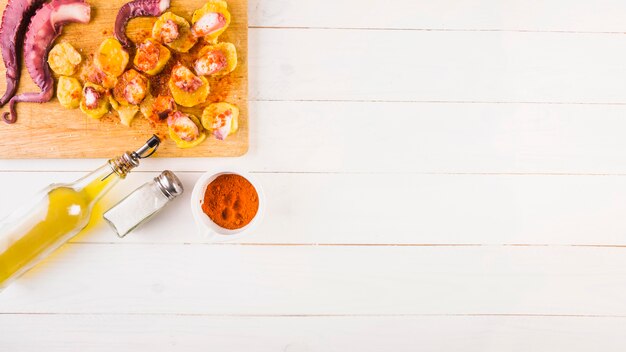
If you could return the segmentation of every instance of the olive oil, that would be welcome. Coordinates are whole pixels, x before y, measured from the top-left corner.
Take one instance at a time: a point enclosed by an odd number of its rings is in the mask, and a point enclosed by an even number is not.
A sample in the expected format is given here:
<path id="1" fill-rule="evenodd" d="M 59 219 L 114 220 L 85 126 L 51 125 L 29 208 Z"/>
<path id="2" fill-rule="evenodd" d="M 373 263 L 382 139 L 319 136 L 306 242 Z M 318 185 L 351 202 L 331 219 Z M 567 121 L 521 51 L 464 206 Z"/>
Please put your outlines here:
<path id="1" fill-rule="evenodd" d="M 105 165 L 72 184 L 55 184 L 45 189 L 27 205 L 4 220 L 0 222 L 0 288 L 5 287 L 10 282 L 21 275 L 63 244 L 80 232 L 89 222 L 93 206 L 102 197 L 132 169 L 138 165 L 140 160 L 148 150 L 154 151 L 158 145 L 158 138 L 154 137 L 149 142 L 137 151 L 132 153 L 126 153 L 119 158 L 111 160 Z"/>

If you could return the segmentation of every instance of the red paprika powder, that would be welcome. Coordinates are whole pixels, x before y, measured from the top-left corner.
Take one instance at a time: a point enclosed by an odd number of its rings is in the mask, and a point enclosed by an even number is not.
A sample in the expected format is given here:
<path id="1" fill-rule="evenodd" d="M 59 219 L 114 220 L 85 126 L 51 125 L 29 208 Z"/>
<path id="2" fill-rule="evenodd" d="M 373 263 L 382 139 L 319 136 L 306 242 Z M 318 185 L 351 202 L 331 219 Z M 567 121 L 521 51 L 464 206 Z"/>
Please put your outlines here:
<path id="1" fill-rule="evenodd" d="M 258 195 L 253 185 L 245 178 L 239 175 L 233 174 L 225 174 L 219 176 L 209 184 L 205 190 L 202 207 L 203 212 L 215 223 L 219 226 L 223 228 L 232 230 L 241 228 L 250 223 L 257 213 L 259 205 Z"/>

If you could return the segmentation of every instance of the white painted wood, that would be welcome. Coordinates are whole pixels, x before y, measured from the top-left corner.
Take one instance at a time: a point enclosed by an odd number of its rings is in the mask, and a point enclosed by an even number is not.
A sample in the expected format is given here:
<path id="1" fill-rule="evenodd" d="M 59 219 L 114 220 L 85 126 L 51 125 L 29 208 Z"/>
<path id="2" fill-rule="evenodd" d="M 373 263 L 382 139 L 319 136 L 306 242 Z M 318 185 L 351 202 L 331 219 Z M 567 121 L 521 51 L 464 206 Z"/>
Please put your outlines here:
<path id="1" fill-rule="evenodd" d="M 448 32 L 398 31 L 275 29 L 250 29 L 250 98 L 255 100 L 345 100 L 423 101 L 535 102 L 550 103 L 626 103 L 626 68 L 623 64 L 626 59 L 622 36 L 602 34 L 536 33 L 514 32 Z"/>
<path id="2" fill-rule="evenodd" d="M 583 173 L 626 174 L 626 137 L 626 105 L 587 105 L 404 103 L 338 102 L 284 102 L 251 102 L 251 149 L 245 157 L 234 159 L 146 159 L 137 170 L 160 171 L 164 169 L 199 171 L 230 163 L 251 171 L 274 172 L 379 172 L 457 173 Z M 102 164 L 105 160 L 0 160 L 0 170 L 24 170 L 89 171 Z M 390 127 L 385 127 L 384 119 L 393 120 Z"/>
<path id="3" fill-rule="evenodd" d="M 304 2 L 252 0 L 250 6 L 251 153 L 240 159 L 147 159 L 141 170 L 201 171 L 232 164 L 257 173 L 268 195 L 268 216 L 255 234 L 234 244 L 208 245 L 195 234 L 185 203 L 199 172 L 180 172 L 189 193 L 136 233 L 120 241 L 99 222 L 0 295 L 0 350 L 180 350 L 343 351 L 350 350 L 577 351 L 622 349 L 626 290 L 624 249 L 626 234 L 624 115 L 626 107 L 625 3 L 618 1 L 423 1 L 359 2 L 348 0 Z M 72 180 L 85 172 L 101 164 L 102 160 L 0 161 L 0 215 L 8 211 L 11 201 L 52 181 Z M 151 172 L 133 174 L 97 211 L 155 175 Z"/>
<path id="4" fill-rule="evenodd" d="M 296 315 L 479 314 L 538 314 L 626 316 L 623 293 L 626 289 L 626 248 L 552 247 L 367 247 L 176 245 L 74 245 L 67 246 L 0 294 L 0 313 L 97 313 L 251 315 Z"/>
<path id="5" fill-rule="evenodd" d="M 266 217 L 254 233 L 237 241 L 241 243 L 288 244 L 543 244 L 626 245 L 626 180 L 623 176 L 459 175 L 372 174 L 297 174 L 256 174 L 267 196 Z M 76 238 L 75 242 L 98 243 L 206 243 L 207 239 L 197 234 L 189 208 L 191 190 L 200 173 L 179 173 L 187 190 L 160 214 L 123 240 L 119 240 L 100 218 L 102 213 L 135 188 L 154 177 L 158 173 L 136 173 L 116 188 L 95 211 L 98 223 Z M 80 177 L 81 173 L 0 173 L 0 184 L 19 181 L 32 187 L 31 193 L 53 180 L 68 181 Z M 24 190 L 17 188 L 7 188 L 0 203 L 0 214 L 9 211 L 13 203 L 5 199 L 18 199 Z"/>
<path id="6" fill-rule="evenodd" d="M 251 29 L 256 49 L 251 48 L 251 65 L 258 65 L 251 75 L 253 94 L 257 99 L 347 99 L 465 101 L 621 102 L 626 95 L 622 47 L 620 36 L 600 34 L 411 32 L 383 31 L 364 35 L 363 31 L 281 30 Z M 274 171 L 340 171 L 483 172 L 531 172 L 624 173 L 621 139 L 623 106 L 516 104 L 367 104 L 319 103 L 315 104 L 252 102 L 252 142 L 250 155 L 244 159 L 253 170 Z M 0 166 L 3 170 L 52 168 L 89 169 L 101 161 L 83 161 L 64 164 L 53 161 L 3 161 Z M 388 52 L 407 52 L 405 42 L 425 43 L 424 50 L 409 51 L 402 59 L 411 65 L 388 65 L 379 70 L 370 70 L 379 62 L 385 62 Z M 146 166 L 156 170 L 177 165 L 181 168 L 203 169 L 205 164 L 191 160 L 147 161 Z M 399 127 L 386 129 L 380 118 L 389 114 Z M 318 73 L 327 55 L 330 51 L 337 62 Z M 396 159 L 387 156 L 401 149 L 403 153 Z M 323 44 L 324 50 L 319 50 L 310 42 Z"/>
<path id="7" fill-rule="evenodd" d="M 267 27 L 299 27 L 419 29 L 438 30 L 502 30 L 561 31 L 615 32 L 622 33 L 626 31 L 626 6 L 622 0 L 603 0 L 589 1 L 579 0 L 565 1 L 555 0 L 535 1 L 513 0 L 442 0 L 436 1 L 418 0 L 369 1 L 347 0 L 328 0 L 308 1 L 303 3 L 286 0 L 249 0 L 249 25 Z"/>
<path id="8" fill-rule="evenodd" d="M 0 315 L 0 329 L 3 337 L 0 341 L 0 349 L 27 352 L 80 350 L 97 352 L 150 350 L 155 352 L 164 351 L 178 351 L 185 352 L 215 350 L 220 351 L 294 352 L 377 351 L 449 351 L 461 349 L 468 352 L 532 351 L 540 352 L 565 351 L 577 352 L 597 350 L 601 346 L 603 351 L 621 351 L 626 341 L 623 333 L 626 323 L 624 318 L 563 317 L 459 316 L 379 317 L 218 317 L 169 315 L 159 316 L 96 315 Z M 37 338 L 33 338 L 33 331 L 37 331 Z"/>

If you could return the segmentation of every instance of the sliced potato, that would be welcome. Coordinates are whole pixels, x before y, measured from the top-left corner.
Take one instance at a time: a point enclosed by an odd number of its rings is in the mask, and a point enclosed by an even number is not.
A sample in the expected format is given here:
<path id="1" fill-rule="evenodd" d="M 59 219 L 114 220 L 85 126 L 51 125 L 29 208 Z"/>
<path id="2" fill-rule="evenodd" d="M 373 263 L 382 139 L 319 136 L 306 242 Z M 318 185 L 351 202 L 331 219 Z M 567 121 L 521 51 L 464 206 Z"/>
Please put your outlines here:
<path id="1" fill-rule="evenodd" d="M 198 39 L 192 35 L 189 23 L 182 17 L 176 15 L 171 12 L 166 12 L 159 17 L 155 23 L 152 30 L 152 36 L 172 49 L 181 52 L 187 52 L 194 46 Z M 175 26 L 175 33 L 171 34 L 173 30 L 168 30 L 170 26 Z M 168 36 L 164 36 L 163 33 L 168 33 Z"/>
<path id="2" fill-rule="evenodd" d="M 199 120 L 196 116 L 190 114 L 186 114 L 179 111 L 174 111 L 169 114 L 168 119 L 168 129 L 170 138 L 175 142 L 177 147 L 185 149 L 186 148 L 190 148 L 198 145 L 206 139 L 206 135 Z"/>
<path id="3" fill-rule="evenodd" d="M 109 112 L 109 99 L 107 90 L 101 86 L 94 84 L 90 82 L 86 82 L 83 88 L 81 101 L 80 102 L 80 110 L 92 118 L 98 119 L 100 118 Z"/>
<path id="4" fill-rule="evenodd" d="M 77 108 L 79 107 L 82 95 L 82 87 L 80 83 L 76 78 L 64 76 L 60 76 L 58 81 L 57 86 L 56 94 L 59 101 L 60 105 L 66 108 L 71 109 Z"/>
<path id="5" fill-rule="evenodd" d="M 176 103 L 186 107 L 191 107 L 205 102 L 210 91 L 209 82 L 205 77 L 201 76 L 199 77 L 193 74 L 193 72 L 181 64 L 177 64 L 172 70 L 172 74 L 168 82 L 169 88 Z"/>
<path id="6" fill-rule="evenodd" d="M 126 126 L 130 126 L 130 125 L 136 114 L 139 110 L 139 106 L 135 105 L 122 105 L 118 102 L 111 96 L 109 96 L 109 101 L 112 107 L 118 114 L 121 123 Z"/>
<path id="7" fill-rule="evenodd" d="M 139 110 L 139 104 L 142 103 L 149 94 L 149 80 L 134 69 L 130 69 L 122 74 L 119 78 L 113 90 L 113 97 L 111 100 L 111 104 L 117 112 L 121 122 L 124 126 L 129 126 Z"/>
<path id="8" fill-rule="evenodd" d="M 48 63 L 51 69 L 56 73 L 60 75 L 69 76 L 75 74 L 82 60 L 80 53 L 69 43 L 63 42 L 55 45 L 48 53 Z"/>
<path id="9" fill-rule="evenodd" d="M 84 65 L 79 75 L 80 79 L 86 82 L 90 82 L 101 86 L 107 89 L 113 88 L 117 82 L 117 77 L 110 74 L 104 72 L 99 69 L 92 64 L 87 64 L 89 65 Z"/>
<path id="10" fill-rule="evenodd" d="M 231 16 L 227 8 L 227 2 L 223 0 L 209 0 L 203 7 L 195 11 L 194 12 L 192 18 L 192 33 L 197 37 L 204 37 L 205 41 L 212 43 L 216 43 L 218 38 L 228 27 L 231 20 Z"/>
<path id="11" fill-rule="evenodd" d="M 120 105 L 110 94 L 109 97 L 109 102 L 111 106 L 114 110 L 118 110 Z"/>
<path id="12" fill-rule="evenodd" d="M 154 97 L 152 95 L 148 95 L 142 102 L 140 105 L 140 110 L 143 115 L 147 118 L 156 123 L 158 123 L 167 118 L 169 113 L 176 110 L 176 104 L 173 98 L 169 96 L 161 95 Z"/>
<path id="13" fill-rule="evenodd" d="M 131 69 L 122 74 L 118 79 L 113 91 L 113 95 L 116 101 L 122 105 L 138 105 L 147 95 L 149 91 L 149 82 L 147 78 L 135 70 Z"/>
<path id="14" fill-rule="evenodd" d="M 159 73 L 170 59 L 171 55 L 170 51 L 164 46 L 153 39 L 148 39 L 138 46 L 136 54 L 133 61 L 134 65 L 141 71 L 151 75 L 155 75 Z"/>
<path id="15" fill-rule="evenodd" d="M 238 124 L 239 110 L 237 106 L 226 102 L 219 102 L 217 103 L 213 103 L 209 105 L 203 110 L 202 119 L 201 121 L 204 128 L 211 133 L 218 139 L 223 140 L 228 136 L 234 133 L 238 130 Z"/>
<path id="16" fill-rule="evenodd" d="M 233 71 L 237 65 L 237 54 L 235 46 L 231 43 L 224 42 L 213 45 L 207 45 L 200 50 L 198 54 L 198 57 L 194 63 L 194 69 L 197 75 L 219 76 L 227 74 Z"/>
<path id="17" fill-rule="evenodd" d="M 118 105 L 115 109 L 117 112 L 120 119 L 120 122 L 124 125 L 129 127 L 133 120 L 139 110 L 139 106 L 135 105 Z"/>
<path id="18" fill-rule="evenodd" d="M 124 72 L 129 61 L 129 54 L 115 38 L 106 38 L 101 44 L 97 50 L 94 57 L 95 66 L 102 71 L 116 77 L 120 76 Z"/>
<path id="19" fill-rule="evenodd" d="M 154 111 L 154 105 L 155 97 L 148 93 L 148 94 L 139 106 L 140 110 L 140 111 L 144 117 L 149 119 L 151 120 L 153 119 Z"/>
<path id="20" fill-rule="evenodd" d="M 209 82 L 204 76 L 199 77 L 202 82 L 202 85 L 196 91 L 192 92 L 187 92 L 179 88 L 173 84 L 171 78 L 168 84 L 171 92 L 174 99 L 176 103 L 182 106 L 188 107 L 192 107 L 205 102 L 208 96 L 209 92 Z"/>

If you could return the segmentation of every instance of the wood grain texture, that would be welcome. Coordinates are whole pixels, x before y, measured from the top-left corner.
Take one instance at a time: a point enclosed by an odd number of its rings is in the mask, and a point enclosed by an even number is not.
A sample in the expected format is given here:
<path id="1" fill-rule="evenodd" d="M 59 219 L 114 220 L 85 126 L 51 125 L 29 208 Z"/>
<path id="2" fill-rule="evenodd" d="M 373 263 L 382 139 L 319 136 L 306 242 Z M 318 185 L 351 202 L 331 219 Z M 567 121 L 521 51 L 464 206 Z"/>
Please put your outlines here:
<path id="1" fill-rule="evenodd" d="M 366 245 L 566 245 L 626 246 L 626 222 L 622 220 L 626 211 L 626 177 L 616 176 L 518 175 L 443 175 L 387 174 L 261 173 L 256 175 L 267 196 L 267 208 L 264 220 L 249 236 L 238 239 L 235 243 L 271 245 L 275 244 Z M 80 243 L 159 244 L 211 243 L 209 239 L 199 235 L 189 210 L 191 190 L 201 173 L 178 172 L 186 191 L 156 217 L 123 239 L 119 239 L 101 219 L 101 214 L 134 189 L 156 176 L 156 172 L 134 173 L 118 186 L 96 207 L 94 225 L 71 241 Z M 52 182 L 66 182 L 81 177 L 81 173 L 42 173 L 0 173 L 0 184 L 15 185 L 17 180 L 30 188 L 7 187 L 0 202 L 0 214 L 6 213 L 23 201 L 19 199 Z"/>
<path id="2" fill-rule="evenodd" d="M 149 350 L 155 352 L 223 351 L 288 352 L 339 352 L 343 351 L 378 352 L 382 351 L 411 352 L 418 350 L 424 352 L 447 351 L 483 352 L 522 351 L 547 352 L 561 351 L 584 352 L 597 350 L 600 345 L 605 352 L 621 352 L 626 341 L 623 331 L 626 327 L 626 318 L 513 316 L 441 316 L 365 317 L 353 316 L 331 317 L 222 317 L 194 315 L 154 315 L 146 316 L 124 315 L 23 315 L 0 314 L 0 348 L 7 351 L 34 352 L 64 352 L 69 349 L 96 352 L 134 352 L 140 350 Z M 32 330 L 37 331 L 37 338 L 32 338 Z"/>
<path id="3" fill-rule="evenodd" d="M 165 123 L 155 127 L 138 114 L 130 128 L 121 125 L 116 115 L 110 114 L 97 121 L 87 117 L 78 109 L 68 110 L 61 107 L 56 99 L 44 104 L 18 104 L 18 122 L 13 125 L 0 124 L 0 158 L 111 158 L 122 151 L 135 149 L 143 144 L 154 132 L 165 139 L 156 155 L 160 157 L 190 157 L 239 156 L 246 153 L 248 146 L 247 69 L 247 0 L 230 0 L 228 5 L 233 18 L 230 26 L 220 39 L 235 44 L 238 54 L 238 65 L 235 71 L 221 79 L 210 79 L 213 92 L 208 100 L 216 100 L 217 92 L 225 92 L 223 99 L 237 105 L 240 109 L 240 130 L 222 142 L 210 137 L 198 147 L 187 149 L 177 148 L 167 135 L 167 127 Z M 92 21 L 87 25 L 71 24 L 66 26 L 58 41 L 68 41 L 81 51 L 84 57 L 92 54 L 104 38 L 113 35 L 113 26 L 118 9 L 124 4 L 125 0 L 104 1 L 104 0 L 89 1 L 92 6 Z M 204 0 L 173 0 L 170 10 L 190 20 L 193 11 L 204 4 Z M 127 27 L 130 39 L 145 37 L 145 32 L 150 30 L 156 18 L 139 18 L 131 21 Z M 23 67 L 19 92 L 38 91 Z M 4 66 L 0 70 L 0 88 L 5 86 Z M 201 115 L 202 108 L 189 109 L 197 116 Z M 4 8 L 6 1 L 1 0 L 0 8 Z"/>
<path id="4" fill-rule="evenodd" d="M 626 174 L 626 157 L 624 139 L 626 128 L 626 105 L 578 104 L 491 104 L 360 102 L 278 101 L 250 101 L 250 112 L 255 118 L 250 121 L 250 151 L 241 158 L 219 159 L 159 158 L 143 160 L 137 171 L 205 171 L 210 168 L 230 164 L 254 172 L 412 173 L 537 174 Z M 102 159 L 84 159 L 71 161 L 22 159 L 18 160 L 0 160 L 0 170 L 27 171 L 90 171 L 102 164 Z M 393 122 L 393 126 L 380 121 L 388 116 Z"/>
<path id="5" fill-rule="evenodd" d="M 376 101 L 541 103 L 626 104 L 626 53 L 623 49 L 623 38 L 619 35 L 592 33 L 467 32 L 368 30 L 293 29 L 256 28 L 250 30 L 250 98 L 254 100 L 289 100 Z"/>
<path id="6" fill-rule="evenodd" d="M 558 247 L 368 247 L 173 245 L 69 244 L 0 293 L 0 313 L 145 314 L 264 315 L 376 315 L 521 314 L 545 315 L 626 316 L 626 304 L 622 298 L 626 287 L 626 248 Z"/>
<path id="7" fill-rule="evenodd" d="M 187 210 L 186 194 L 133 234 L 120 241 L 100 222 L 0 294 L 0 350 L 23 351 L 110 350 L 335 352 L 342 351 L 622 351 L 625 344 L 625 268 L 626 158 L 624 141 L 626 89 L 624 85 L 626 2 L 614 0 L 582 1 L 466 0 L 366 2 L 353 0 L 290 1 L 286 0 L 249 0 L 251 89 L 250 152 L 240 159 L 159 158 L 146 160 L 102 205 L 110 204 L 163 169 L 201 172 L 179 172 L 188 191 L 202 171 L 233 165 L 257 173 L 269 199 L 267 217 L 253 235 L 231 244 L 213 245 L 196 235 Z M 0 197 L 0 215 L 26 193 L 54 181 L 70 181 L 103 163 L 102 159 L 36 160 L 0 160 L 0 170 L 28 170 L 0 174 L 5 190 Z"/>
<path id="8" fill-rule="evenodd" d="M 324 0 L 301 2 L 296 2 L 289 0 L 250 0 L 250 26 L 281 28 L 330 28 L 334 29 L 361 28 L 379 30 L 428 30 L 451 31 L 553 31 L 576 32 L 598 32 L 622 34 L 626 31 L 626 4 L 619 0 L 597 0 L 592 2 L 583 0 L 540 0 L 441 0 L 437 1 L 419 0 L 370 1 L 364 2 L 352 0 Z"/>

